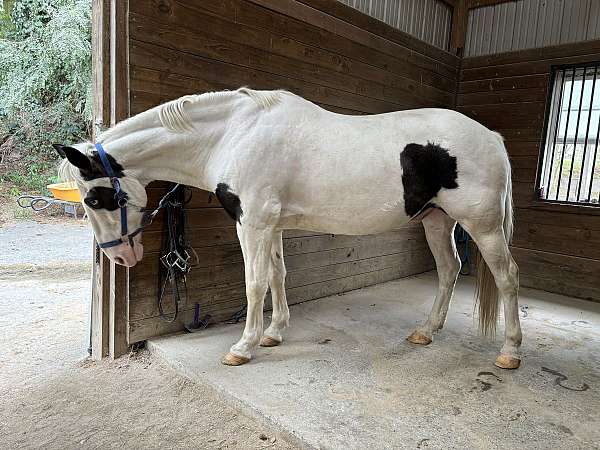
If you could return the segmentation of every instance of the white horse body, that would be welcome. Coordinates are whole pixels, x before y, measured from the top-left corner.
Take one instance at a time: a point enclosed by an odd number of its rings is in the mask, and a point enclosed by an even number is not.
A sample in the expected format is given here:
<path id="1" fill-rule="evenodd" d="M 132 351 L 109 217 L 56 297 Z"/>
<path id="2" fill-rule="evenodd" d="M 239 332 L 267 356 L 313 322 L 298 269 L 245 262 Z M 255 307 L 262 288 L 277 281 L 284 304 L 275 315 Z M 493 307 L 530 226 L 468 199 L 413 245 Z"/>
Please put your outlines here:
<path id="1" fill-rule="evenodd" d="M 251 129 L 231 145 L 221 167 L 214 172 L 222 172 L 218 181 L 227 183 L 245 205 L 243 221 L 263 220 L 261 202 L 268 202 L 278 229 L 300 229 L 341 234 L 372 234 L 400 228 L 410 219 L 404 209 L 400 153 L 408 143 L 426 144 L 432 142 L 448 150 L 458 161 L 458 188 L 451 194 L 467 208 L 483 199 L 477 192 L 487 188 L 497 191 L 506 184 L 509 168 L 505 150 L 500 138 L 477 122 L 457 112 L 443 109 L 420 109 L 368 116 L 351 116 L 332 113 L 299 97 L 287 94 L 275 108 L 264 112 Z M 444 191 L 438 198 L 431 198 L 432 202 L 444 209 Z M 481 171 L 481 161 L 494 165 L 494 171 Z M 269 174 L 264 177 L 256 176 L 262 173 Z"/>
<path id="2" fill-rule="evenodd" d="M 131 205 L 146 206 L 145 184 L 156 179 L 186 184 L 214 192 L 235 221 L 244 257 L 248 310 L 244 334 L 223 360 L 227 364 L 236 365 L 248 362 L 256 345 L 278 345 L 288 324 L 289 313 L 285 295 L 285 267 L 283 258 L 282 229 L 300 229 L 339 234 L 371 234 L 397 229 L 413 218 L 421 219 L 439 274 L 439 288 L 429 319 L 408 338 L 412 343 L 427 344 L 443 325 L 460 267 L 452 233 L 458 221 L 476 241 L 485 261 L 478 264 L 482 283 L 478 292 L 481 330 L 495 331 L 499 293 L 503 301 L 506 327 L 505 343 L 495 364 L 504 368 L 518 368 L 521 339 L 517 301 L 518 269 L 508 250 L 512 229 L 510 164 L 500 135 L 459 113 L 441 109 L 422 109 L 367 116 L 349 116 L 331 113 L 299 97 L 283 91 L 242 90 L 184 97 L 133 117 L 101 135 L 99 140 L 110 159 L 109 163 Z M 98 242 L 113 241 L 118 234 L 119 214 L 112 196 L 115 191 L 90 142 L 71 147 L 56 146 L 70 164 L 64 166 L 78 182 Z M 131 266 L 142 258 L 141 240 L 139 235 L 114 247 L 103 249 L 113 261 Z M 263 302 L 268 287 L 272 291 L 273 313 L 271 325 L 263 331 Z M 129 224 L 140 224 L 143 213 L 130 208 L 126 214 Z"/>

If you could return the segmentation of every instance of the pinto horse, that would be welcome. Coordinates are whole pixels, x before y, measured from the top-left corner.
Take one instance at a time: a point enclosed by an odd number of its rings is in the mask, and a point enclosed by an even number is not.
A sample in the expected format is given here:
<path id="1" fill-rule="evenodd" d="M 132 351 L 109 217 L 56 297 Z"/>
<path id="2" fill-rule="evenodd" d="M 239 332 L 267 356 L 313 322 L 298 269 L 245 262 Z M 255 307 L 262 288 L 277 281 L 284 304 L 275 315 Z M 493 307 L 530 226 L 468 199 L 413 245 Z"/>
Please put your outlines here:
<path id="1" fill-rule="evenodd" d="M 153 180 L 166 180 L 214 192 L 229 215 L 235 220 L 244 259 L 247 302 L 247 316 L 242 337 L 223 358 L 224 365 L 240 365 L 249 361 L 254 347 L 281 345 L 289 319 L 284 283 L 286 274 L 282 243 L 282 230 L 297 229 L 336 234 L 363 235 L 398 229 L 411 220 L 421 220 L 438 270 L 439 286 L 429 318 L 407 338 L 411 343 L 427 345 L 443 326 L 460 267 L 452 232 L 457 222 L 474 238 L 482 257 L 478 266 L 477 296 L 480 331 L 487 335 L 495 332 L 500 297 L 504 306 L 505 342 L 495 363 L 499 368 L 517 368 L 520 363 L 519 349 L 522 337 L 518 312 L 518 269 L 509 250 L 513 220 L 510 163 L 501 136 L 458 112 L 442 109 L 419 109 L 356 117 L 333 113 L 287 91 L 259 91 L 243 89 L 182 97 L 139 114 L 102 133 L 96 144 L 54 145 L 64 159 L 61 172 L 77 182 L 97 240 L 112 262 L 131 267 L 141 260 L 143 252 L 141 237 L 147 200 L 145 186 Z M 272 293 L 273 312 L 271 324 L 263 332 L 263 304 L 268 287 Z"/>

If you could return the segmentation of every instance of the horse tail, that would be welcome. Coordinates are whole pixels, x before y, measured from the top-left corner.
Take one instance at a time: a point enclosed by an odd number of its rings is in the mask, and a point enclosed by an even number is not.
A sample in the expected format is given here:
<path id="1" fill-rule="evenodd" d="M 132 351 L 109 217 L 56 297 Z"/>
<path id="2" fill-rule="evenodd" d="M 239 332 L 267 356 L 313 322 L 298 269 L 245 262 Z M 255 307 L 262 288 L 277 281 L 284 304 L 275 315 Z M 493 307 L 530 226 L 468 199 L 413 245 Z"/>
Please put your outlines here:
<path id="1" fill-rule="evenodd" d="M 493 276 L 487 264 L 480 253 L 478 253 L 477 268 L 476 291 L 476 304 L 478 305 L 479 331 L 485 336 L 494 336 L 495 334 L 499 311 L 499 292 Z M 511 242 L 513 231 L 513 207 L 511 167 L 502 137 L 498 133 L 494 133 L 499 137 L 506 156 L 507 177 L 506 182 L 506 193 L 504 201 L 504 207 L 503 230 L 507 246 Z"/>

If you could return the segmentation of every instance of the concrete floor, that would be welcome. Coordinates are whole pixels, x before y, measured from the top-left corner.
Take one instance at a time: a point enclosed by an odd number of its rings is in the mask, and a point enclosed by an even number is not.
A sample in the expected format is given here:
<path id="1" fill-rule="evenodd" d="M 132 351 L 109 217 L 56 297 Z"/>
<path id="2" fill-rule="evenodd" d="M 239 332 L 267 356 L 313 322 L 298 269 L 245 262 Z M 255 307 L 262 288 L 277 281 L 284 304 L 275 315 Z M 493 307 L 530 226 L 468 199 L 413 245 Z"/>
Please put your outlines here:
<path id="1" fill-rule="evenodd" d="M 282 346 L 268 349 L 260 348 L 249 364 L 239 367 L 223 367 L 218 361 L 240 334 L 243 324 L 217 326 L 196 334 L 179 335 L 152 340 L 148 346 L 177 370 L 193 380 L 211 384 L 243 410 L 265 418 L 280 430 L 286 431 L 305 447 L 338 449 L 424 448 L 447 449 L 600 449 L 600 305 L 540 291 L 522 289 L 521 300 L 524 338 L 522 367 L 515 371 L 503 371 L 492 366 L 502 340 L 491 342 L 478 337 L 473 322 L 472 280 L 461 279 L 445 327 L 429 347 L 416 346 L 404 340 L 415 325 L 425 318 L 435 293 L 437 280 L 433 272 L 291 307 L 291 327 Z"/>

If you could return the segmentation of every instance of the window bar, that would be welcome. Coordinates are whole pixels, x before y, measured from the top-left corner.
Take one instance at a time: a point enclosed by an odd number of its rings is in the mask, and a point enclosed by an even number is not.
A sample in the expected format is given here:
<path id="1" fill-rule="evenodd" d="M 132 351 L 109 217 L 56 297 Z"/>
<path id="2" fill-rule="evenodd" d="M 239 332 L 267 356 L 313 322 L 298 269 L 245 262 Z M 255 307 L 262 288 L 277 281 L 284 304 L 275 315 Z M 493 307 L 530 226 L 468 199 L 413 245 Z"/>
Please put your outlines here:
<path id="1" fill-rule="evenodd" d="M 588 194 L 587 198 L 590 203 L 591 201 L 591 195 L 593 184 L 594 178 L 595 164 L 597 155 L 598 147 L 600 136 L 600 119 L 599 122 L 597 129 L 595 145 L 594 154 L 592 161 L 591 176 L 590 185 L 588 190 Z M 600 196 L 598 200 L 600 203 Z M 593 103 L 593 99 L 592 97 L 592 101 Z"/>
<path id="2" fill-rule="evenodd" d="M 571 161 L 571 166 L 569 172 L 569 176 L 565 201 L 569 202 L 569 197 L 572 179 L 573 169 L 575 162 L 576 157 L 577 149 L 578 134 L 581 120 L 581 112 L 583 103 L 583 99 L 587 69 L 587 65 L 583 67 L 582 85 L 580 93 L 580 99 L 577 117 L 576 120 L 576 126 L 574 140 L 573 149 L 573 153 Z"/>
<path id="3" fill-rule="evenodd" d="M 594 77 L 593 75 L 589 110 L 584 145 L 582 160 L 582 164 L 580 178 L 577 191 L 576 201 L 579 201 L 580 199 L 581 188 L 584 181 L 587 147 L 588 143 L 591 119 L 593 112 L 593 108 L 594 94 L 597 76 L 598 69 L 598 65 L 595 65 L 594 68 Z M 593 171 L 590 178 L 590 187 L 593 182 Z M 589 195 L 585 201 L 590 202 Z"/>
<path id="4" fill-rule="evenodd" d="M 548 179 L 545 198 L 549 198 L 550 195 L 554 157 L 555 150 L 558 133 L 562 102 L 563 98 L 565 81 L 566 77 L 566 69 L 562 69 L 561 84 L 558 105 L 558 111 L 556 115 L 556 122 L 552 144 L 552 154 L 550 160 L 550 165 L 548 175 Z"/>
<path id="5" fill-rule="evenodd" d="M 555 200 L 558 200 L 562 175 L 562 172 L 564 160 L 564 156 L 566 145 L 568 130 L 568 126 L 570 118 L 572 96 L 574 88 L 574 84 L 576 71 L 576 68 L 573 68 L 572 78 L 571 83 L 571 87 L 567 112 L 567 117 L 565 127 L 565 133 L 563 139 L 563 145 L 561 153 L 560 164 L 558 176 L 558 181 L 556 193 Z"/>

